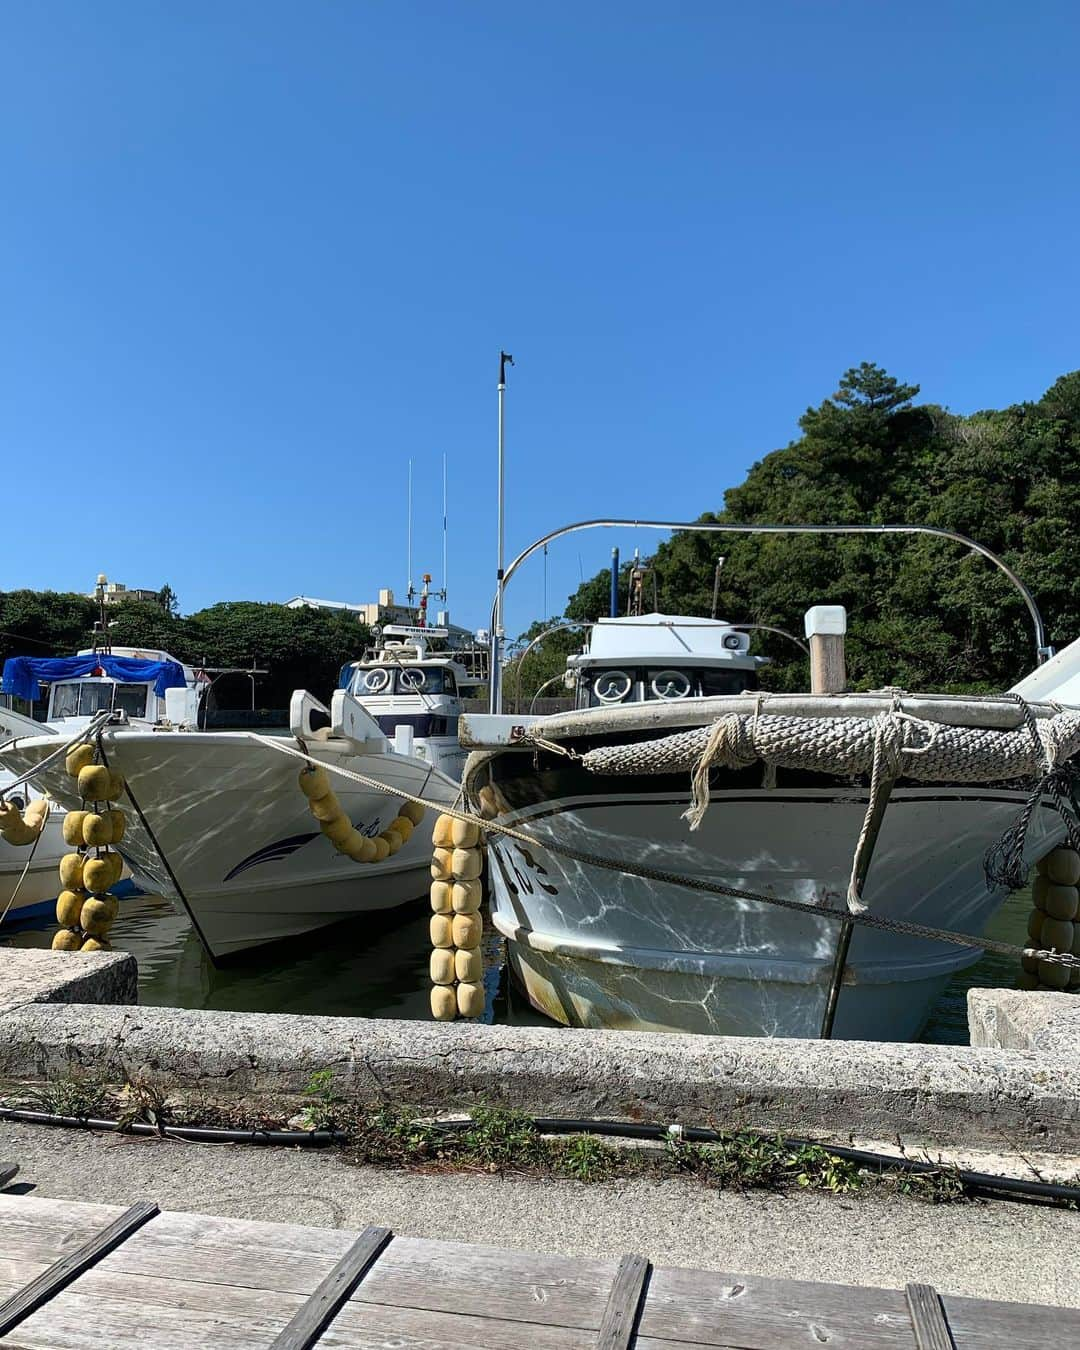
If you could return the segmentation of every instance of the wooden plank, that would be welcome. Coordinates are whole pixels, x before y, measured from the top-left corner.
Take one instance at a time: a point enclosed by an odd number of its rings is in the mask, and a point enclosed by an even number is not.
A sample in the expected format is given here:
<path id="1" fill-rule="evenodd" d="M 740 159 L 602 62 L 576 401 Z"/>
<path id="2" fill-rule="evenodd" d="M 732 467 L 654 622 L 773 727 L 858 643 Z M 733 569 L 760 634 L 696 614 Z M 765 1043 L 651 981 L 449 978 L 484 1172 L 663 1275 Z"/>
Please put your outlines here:
<path id="1" fill-rule="evenodd" d="M 158 1206 L 152 1202 L 141 1201 L 133 1205 L 105 1228 L 74 1251 L 56 1261 L 45 1271 L 21 1290 L 0 1304 L 0 1338 L 88 1270 L 139 1228 L 159 1213 Z"/>
<path id="2" fill-rule="evenodd" d="M 617 1268 L 616 1261 L 566 1257 L 398 1236 L 353 1296 L 352 1301 L 475 1315 L 507 1320 L 598 1331 Z"/>
<path id="3" fill-rule="evenodd" d="M 933 1286 L 923 1283 L 908 1283 L 905 1287 L 905 1296 L 912 1322 L 917 1350 L 956 1350 L 939 1296 Z"/>
<path id="4" fill-rule="evenodd" d="M 369 1225 L 362 1233 L 272 1343 L 271 1350 L 310 1350 L 317 1342 L 338 1311 L 354 1292 L 392 1238 L 391 1229 Z"/>
<path id="5" fill-rule="evenodd" d="M 1048 1346 L 1080 1346 L 1080 1309 L 979 1299 L 942 1295 L 941 1300 L 953 1338 L 960 1350 L 999 1350 L 1002 1346 L 1012 1350 L 1044 1350 Z"/>
<path id="6" fill-rule="evenodd" d="M 98 1276 L 95 1269 L 31 1316 L 0 1344 L 7 1350 L 147 1350 L 147 1345 L 177 1350 L 264 1350 L 303 1302 L 301 1296 L 265 1293 L 249 1289 L 227 1290 L 219 1285 L 144 1277 Z"/>
<path id="7" fill-rule="evenodd" d="M 481 1316 L 402 1308 L 349 1301 L 318 1343 L 318 1350 L 385 1350 L 390 1345 L 399 1350 L 496 1350 L 595 1350 L 596 1333 L 592 1331 L 523 1323 Z"/>
<path id="8" fill-rule="evenodd" d="M 733 1345 L 745 1350 L 809 1350 L 818 1345 L 827 1345 L 833 1350 L 913 1350 L 911 1323 L 903 1293 L 898 1291 L 668 1268 L 654 1268 L 638 1328 L 638 1336 L 711 1347 Z"/>
<path id="9" fill-rule="evenodd" d="M 647 1259 L 639 1255 L 628 1254 L 622 1258 L 602 1317 L 596 1344 L 598 1350 L 628 1350 L 634 1330 L 651 1266 Z"/>

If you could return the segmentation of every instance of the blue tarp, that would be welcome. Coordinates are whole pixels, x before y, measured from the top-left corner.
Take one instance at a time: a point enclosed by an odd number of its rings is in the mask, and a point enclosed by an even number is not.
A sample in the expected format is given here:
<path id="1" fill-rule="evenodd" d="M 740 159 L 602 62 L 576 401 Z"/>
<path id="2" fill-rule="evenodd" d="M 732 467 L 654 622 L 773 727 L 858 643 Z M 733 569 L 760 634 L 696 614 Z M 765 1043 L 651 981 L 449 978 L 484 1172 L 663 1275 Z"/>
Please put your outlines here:
<path id="1" fill-rule="evenodd" d="M 5 661 L 0 692 L 33 701 L 41 696 L 39 681 L 50 683 L 78 678 L 100 669 L 109 677 L 118 681 L 137 683 L 154 682 L 154 690 L 158 697 L 163 697 L 166 689 L 186 686 L 183 668 L 175 661 L 153 661 L 98 653 L 62 658 L 12 657 Z"/>

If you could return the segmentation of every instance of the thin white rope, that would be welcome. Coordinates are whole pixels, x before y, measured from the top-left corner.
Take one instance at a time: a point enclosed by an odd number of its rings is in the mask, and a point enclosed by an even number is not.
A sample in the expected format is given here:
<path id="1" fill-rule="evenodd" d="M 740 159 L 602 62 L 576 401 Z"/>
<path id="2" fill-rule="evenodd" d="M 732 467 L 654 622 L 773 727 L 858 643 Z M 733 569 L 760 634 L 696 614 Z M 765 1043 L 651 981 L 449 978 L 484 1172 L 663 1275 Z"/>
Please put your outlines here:
<path id="1" fill-rule="evenodd" d="M 277 739 L 246 731 L 247 738 L 280 753 L 388 795 L 411 801 L 437 813 L 480 826 L 484 832 L 498 834 L 533 848 L 543 848 L 579 863 L 705 893 L 768 904 L 804 915 L 813 914 L 838 919 L 842 917 L 871 928 L 993 952 L 1016 958 L 1024 955 L 1080 969 L 1080 956 L 1032 948 L 1024 948 L 990 939 L 864 913 L 842 915 L 840 911 L 820 910 L 799 901 L 754 892 L 627 861 L 617 861 L 571 847 L 548 837 L 541 839 L 507 825 L 427 799 L 294 748 Z"/>

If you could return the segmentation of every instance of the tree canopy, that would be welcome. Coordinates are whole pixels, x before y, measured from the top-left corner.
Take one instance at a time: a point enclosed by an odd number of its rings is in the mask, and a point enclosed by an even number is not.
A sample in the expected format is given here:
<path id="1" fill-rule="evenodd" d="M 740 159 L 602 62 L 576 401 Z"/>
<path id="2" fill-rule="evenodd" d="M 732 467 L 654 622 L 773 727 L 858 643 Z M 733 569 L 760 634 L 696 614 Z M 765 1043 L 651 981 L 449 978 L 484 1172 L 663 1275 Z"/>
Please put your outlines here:
<path id="1" fill-rule="evenodd" d="M 1080 568 L 1073 550 L 1080 511 L 1080 371 L 1062 376 L 1040 400 L 962 416 L 932 404 L 917 404 L 918 386 L 902 383 L 874 364 L 865 363 L 844 373 L 834 394 L 800 418 L 801 437 L 755 462 L 743 482 L 723 493 L 723 505 L 698 519 L 736 523 L 925 524 L 960 532 L 1000 553 L 1033 591 L 1057 646 L 1080 636 Z M 675 533 L 647 560 L 646 609 L 655 593 L 661 611 L 703 616 L 711 614 L 716 559 L 723 554 L 719 614 L 730 621 L 777 625 L 801 637 L 803 613 L 812 604 L 844 604 L 849 615 L 848 668 L 852 686 L 965 692 L 1005 689 L 1035 664 L 1032 627 L 1021 597 L 987 560 L 955 543 L 921 536 L 751 536 Z M 754 649 L 771 656 L 762 683 L 777 689 L 807 688 L 807 659 L 791 641 L 764 634 Z M 609 612 L 609 573 L 605 570 L 581 585 L 566 605 L 566 618 L 591 621 Z M 628 567 L 623 565 L 621 595 L 625 608 Z M 533 681 L 527 673 L 522 687 L 531 694 Z"/>

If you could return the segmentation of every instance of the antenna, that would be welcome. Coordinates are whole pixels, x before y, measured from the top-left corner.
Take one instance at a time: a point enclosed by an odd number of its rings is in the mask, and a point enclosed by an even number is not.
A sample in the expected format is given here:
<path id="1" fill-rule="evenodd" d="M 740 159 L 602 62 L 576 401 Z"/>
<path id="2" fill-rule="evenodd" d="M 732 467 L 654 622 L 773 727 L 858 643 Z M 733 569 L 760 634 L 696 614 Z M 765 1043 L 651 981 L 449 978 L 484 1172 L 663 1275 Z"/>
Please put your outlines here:
<path id="1" fill-rule="evenodd" d="M 443 570 L 442 597 L 445 604 L 447 597 L 447 463 L 447 457 L 445 451 L 442 458 L 443 478 Z"/>
<path id="2" fill-rule="evenodd" d="M 414 591 L 412 573 L 412 525 L 413 521 L 412 500 L 413 470 L 413 462 L 411 457 L 408 462 L 408 473 L 407 512 L 408 516 L 407 527 L 407 564 L 408 586 L 407 593 L 410 604 L 413 597 Z"/>

